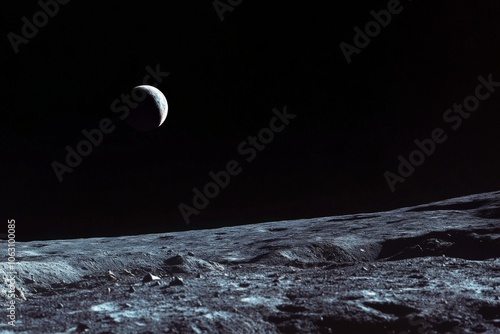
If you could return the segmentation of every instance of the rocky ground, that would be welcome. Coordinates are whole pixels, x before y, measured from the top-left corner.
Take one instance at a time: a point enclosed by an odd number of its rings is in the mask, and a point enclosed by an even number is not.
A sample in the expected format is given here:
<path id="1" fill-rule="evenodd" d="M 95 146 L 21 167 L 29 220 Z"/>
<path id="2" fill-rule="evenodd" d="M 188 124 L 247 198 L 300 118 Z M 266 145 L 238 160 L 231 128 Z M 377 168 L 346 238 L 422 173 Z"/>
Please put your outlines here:
<path id="1" fill-rule="evenodd" d="M 500 333 L 500 192 L 493 192 L 385 212 L 276 222 L 216 229 L 123 237 L 25 242 L 16 244 L 16 328 L 8 324 L 7 307 L 9 302 L 7 281 L 1 292 L 3 319 L 0 324 L 0 333 L 323 333 Z M 0 263 L 0 273 L 5 274 L 8 268 L 6 263 Z"/>

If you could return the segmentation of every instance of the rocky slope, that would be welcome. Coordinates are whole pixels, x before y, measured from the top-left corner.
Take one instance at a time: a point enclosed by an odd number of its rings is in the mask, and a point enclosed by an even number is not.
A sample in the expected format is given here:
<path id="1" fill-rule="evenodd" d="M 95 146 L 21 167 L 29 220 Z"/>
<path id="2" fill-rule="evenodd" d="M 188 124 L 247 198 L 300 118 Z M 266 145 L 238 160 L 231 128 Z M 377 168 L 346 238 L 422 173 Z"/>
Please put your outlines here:
<path id="1" fill-rule="evenodd" d="M 385 212 L 265 223 L 217 229 L 120 237 L 26 242 L 16 244 L 16 328 L 7 323 L 8 287 L 6 280 L 0 295 L 4 305 L 0 333 L 234 333 L 500 333 L 500 192 L 492 192 Z M 0 264 L 0 272 L 5 275 L 9 268 L 6 262 Z"/>

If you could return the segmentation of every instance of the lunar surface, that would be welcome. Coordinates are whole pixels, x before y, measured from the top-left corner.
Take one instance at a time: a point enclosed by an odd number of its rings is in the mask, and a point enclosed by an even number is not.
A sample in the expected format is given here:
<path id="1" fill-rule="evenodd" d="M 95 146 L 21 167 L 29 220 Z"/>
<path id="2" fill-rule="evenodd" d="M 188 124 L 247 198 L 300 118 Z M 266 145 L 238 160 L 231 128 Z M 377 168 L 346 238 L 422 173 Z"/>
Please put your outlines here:
<path id="1" fill-rule="evenodd" d="M 16 244 L 17 275 L 16 286 L 16 333 L 347 333 L 500 333 L 500 192 L 492 192 L 384 212 L 273 222 L 208 230 L 102 238 L 22 242 Z M 13 333 L 4 306 L 0 333 Z M 8 305 L 7 287 L 3 286 L 1 294 L 2 305 Z M 5 261 L 0 267 L 3 275 L 9 270 Z"/>
<path id="2" fill-rule="evenodd" d="M 132 96 L 137 97 L 137 106 L 130 109 L 130 113 L 126 119 L 131 126 L 137 130 L 142 131 L 150 131 L 155 129 L 162 125 L 167 116 L 168 110 L 168 103 L 163 93 L 158 89 L 152 86 L 146 85 L 134 87 L 132 92 Z"/>

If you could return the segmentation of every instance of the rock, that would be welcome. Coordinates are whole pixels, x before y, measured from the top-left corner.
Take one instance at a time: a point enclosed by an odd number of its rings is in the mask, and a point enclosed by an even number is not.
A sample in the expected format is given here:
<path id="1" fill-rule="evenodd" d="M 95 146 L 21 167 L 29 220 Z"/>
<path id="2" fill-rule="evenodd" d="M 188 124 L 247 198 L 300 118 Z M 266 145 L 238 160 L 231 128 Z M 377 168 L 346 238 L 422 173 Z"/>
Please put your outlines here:
<path id="1" fill-rule="evenodd" d="M 181 265 L 185 264 L 185 260 L 184 260 L 183 256 L 178 254 L 166 260 L 165 259 L 165 264 L 168 265 Z"/>
<path id="2" fill-rule="evenodd" d="M 143 283 L 147 283 L 155 280 L 160 280 L 160 277 L 154 275 L 150 273 L 149 273 L 145 275 L 142 280 Z"/>
<path id="3" fill-rule="evenodd" d="M 132 286 L 130 286 L 128 292 L 133 293 L 137 290 Z"/>
<path id="4" fill-rule="evenodd" d="M 17 297 L 25 301 L 27 300 L 23 291 L 20 289 L 16 287 L 15 289 L 15 293 L 16 297 Z"/>
<path id="5" fill-rule="evenodd" d="M 186 253 L 188 254 L 186 255 L 190 256 L 194 256 L 196 255 L 192 252 L 190 251 Z"/>
<path id="6" fill-rule="evenodd" d="M 169 287 L 170 286 L 182 286 L 184 285 L 184 281 L 180 278 L 176 276 L 170 281 Z"/>
<path id="7" fill-rule="evenodd" d="M 75 332 L 78 333 L 82 333 L 89 332 L 90 330 L 90 328 L 85 324 L 79 323 L 81 324 L 78 324 L 76 329 Z"/>
<path id="8" fill-rule="evenodd" d="M 27 284 L 33 284 L 37 282 L 32 278 L 26 278 L 24 279 Z"/>

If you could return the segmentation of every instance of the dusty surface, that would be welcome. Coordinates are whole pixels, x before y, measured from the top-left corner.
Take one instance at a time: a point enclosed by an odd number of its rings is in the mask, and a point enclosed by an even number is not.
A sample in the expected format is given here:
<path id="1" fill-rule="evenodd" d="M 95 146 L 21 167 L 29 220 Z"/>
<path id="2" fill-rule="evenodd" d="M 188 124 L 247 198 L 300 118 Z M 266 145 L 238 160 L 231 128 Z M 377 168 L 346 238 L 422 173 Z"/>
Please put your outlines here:
<path id="1" fill-rule="evenodd" d="M 471 196 L 388 212 L 276 222 L 208 230 L 120 237 L 18 243 L 16 249 L 18 278 L 15 285 L 24 293 L 25 301 L 18 292 L 15 333 L 356 333 L 500 333 L 500 192 Z M 0 333 L 10 333 L 14 330 L 8 323 L 6 307 L 3 311 Z M 6 305 L 8 301 L 4 285 L 1 301 Z M 4 273 L 8 266 L 1 262 L 0 271 Z"/>

